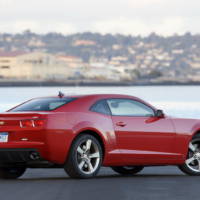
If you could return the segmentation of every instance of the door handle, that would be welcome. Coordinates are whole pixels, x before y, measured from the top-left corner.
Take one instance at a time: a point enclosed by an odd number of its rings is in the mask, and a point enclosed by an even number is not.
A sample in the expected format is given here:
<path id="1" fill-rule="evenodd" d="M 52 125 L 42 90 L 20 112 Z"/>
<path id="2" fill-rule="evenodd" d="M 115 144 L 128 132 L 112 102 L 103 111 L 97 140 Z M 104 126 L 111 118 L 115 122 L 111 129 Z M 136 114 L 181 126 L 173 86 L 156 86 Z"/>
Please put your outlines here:
<path id="1" fill-rule="evenodd" d="M 126 123 L 122 122 L 117 122 L 116 125 L 119 126 L 123 127 L 126 126 Z"/>

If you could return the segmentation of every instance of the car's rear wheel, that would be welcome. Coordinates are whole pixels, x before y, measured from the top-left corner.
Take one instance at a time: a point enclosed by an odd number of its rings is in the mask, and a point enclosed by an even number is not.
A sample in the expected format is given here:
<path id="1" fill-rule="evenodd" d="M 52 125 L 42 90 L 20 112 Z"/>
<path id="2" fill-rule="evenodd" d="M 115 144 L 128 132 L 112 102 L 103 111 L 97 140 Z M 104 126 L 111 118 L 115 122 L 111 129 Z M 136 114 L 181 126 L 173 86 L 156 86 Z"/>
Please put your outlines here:
<path id="1" fill-rule="evenodd" d="M 0 178 L 3 179 L 16 179 L 23 175 L 25 173 L 26 169 L 25 167 L 1 167 L 0 170 Z"/>
<path id="2" fill-rule="evenodd" d="M 98 172 L 100 168 L 102 161 L 103 154 L 102 153 L 102 148 L 99 142 L 94 136 L 87 134 L 83 134 L 78 137 L 73 143 L 69 154 L 68 159 L 64 167 L 65 170 L 70 177 L 75 178 L 90 178 L 95 176 Z"/>
<path id="3" fill-rule="evenodd" d="M 191 175 L 200 175 L 200 134 L 199 134 L 195 136 L 189 144 L 188 151 L 187 159 L 186 159 L 184 164 L 178 167 L 185 173 Z"/>
<path id="4" fill-rule="evenodd" d="M 138 173 L 143 170 L 144 167 L 142 166 L 122 166 L 118 167 L 111 167 L 114 171 L 120 174 L 125 175 L 132 175 Z"/>

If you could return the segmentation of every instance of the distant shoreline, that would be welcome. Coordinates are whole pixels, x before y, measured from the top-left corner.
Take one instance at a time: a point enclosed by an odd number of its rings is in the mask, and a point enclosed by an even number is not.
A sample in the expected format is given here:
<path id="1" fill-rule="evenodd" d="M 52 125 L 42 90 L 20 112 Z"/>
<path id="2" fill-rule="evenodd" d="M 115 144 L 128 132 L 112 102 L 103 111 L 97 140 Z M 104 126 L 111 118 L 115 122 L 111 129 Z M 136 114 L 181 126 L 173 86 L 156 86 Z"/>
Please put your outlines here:
<path id="1" fill-rule="evenodd" d="M 98 87 L 106 86 L 104 87 L 110 86 L 108 87 L 123 86 L 196 86 L 200 85 L 200 81 L 198 82 L 155 82 L 157 83 L 153 82 L 88 82 L 84 81 L 68 82 L 64 82 L 54 81 L 56 82 L 48 81 L 11 81 L 13 82 L 5 81 L 0 81 L 0 87 L 49 87 L 68 86 L 73 86 L 92 87 Z"/>

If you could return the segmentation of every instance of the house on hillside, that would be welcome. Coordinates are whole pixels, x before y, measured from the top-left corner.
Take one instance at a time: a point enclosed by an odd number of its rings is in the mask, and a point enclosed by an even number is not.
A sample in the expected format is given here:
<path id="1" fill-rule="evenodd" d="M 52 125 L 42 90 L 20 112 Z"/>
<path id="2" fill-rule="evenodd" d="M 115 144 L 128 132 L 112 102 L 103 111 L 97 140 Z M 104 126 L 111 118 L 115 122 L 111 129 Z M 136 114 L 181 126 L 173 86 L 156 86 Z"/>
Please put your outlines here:
<path id="1" fill-rule="evenodd" d="M 47 53 L 39 52 L 31 52 L 33 53 L 29 53 L 13 54 L 15 53 L 0 54 L 0 76 L 4 78 L 8 78 L 38 80 L 42 80 L 67 79 L 67 77 L 71 75 L 72 71 L 66 64 L 67 63 L 59 59 L 55 56 Z"/>

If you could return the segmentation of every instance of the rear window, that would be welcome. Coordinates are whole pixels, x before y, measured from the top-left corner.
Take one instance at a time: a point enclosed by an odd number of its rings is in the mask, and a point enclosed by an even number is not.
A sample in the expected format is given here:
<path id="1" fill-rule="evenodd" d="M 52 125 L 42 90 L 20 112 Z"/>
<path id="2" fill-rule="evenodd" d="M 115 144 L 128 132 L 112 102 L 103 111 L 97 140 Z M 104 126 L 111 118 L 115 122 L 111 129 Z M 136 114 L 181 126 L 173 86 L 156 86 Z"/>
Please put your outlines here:
<path id="1" fill-rule="evenodd" d="M 51 111 L 56 109 L 70 102 L 71 102 L 77 98 L 41 98 L 39 99 L 34 99 L 24 103 L 25 104 L 20 105 L 15 108 L 10 110 L 10 111 L 14 112 L 23 111 Z"/>

